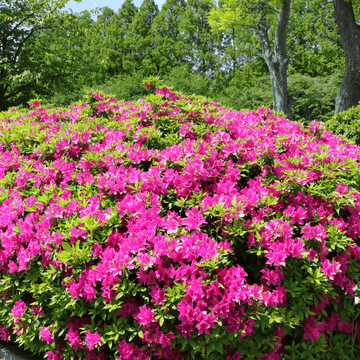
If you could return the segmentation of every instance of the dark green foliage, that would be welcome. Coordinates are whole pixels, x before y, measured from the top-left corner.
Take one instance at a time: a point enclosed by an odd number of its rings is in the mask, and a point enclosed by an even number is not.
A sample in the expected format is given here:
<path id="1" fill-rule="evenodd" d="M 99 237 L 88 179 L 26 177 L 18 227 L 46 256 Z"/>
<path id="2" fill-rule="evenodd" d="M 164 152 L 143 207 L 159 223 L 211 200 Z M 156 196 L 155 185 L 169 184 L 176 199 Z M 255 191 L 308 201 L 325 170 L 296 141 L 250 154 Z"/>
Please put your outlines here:
<path id="1" fill-rule="evenodd" d="M 126 41 L 129 32 L 129 28 L 132 23 L 135 16 L 139 10 L 135 6 L 131 0 L 126 0 L 116 14 L 112 21 L 108 23 L 107 30 L 107 35 L 104 39 L 104 45 L 102 48 L 104 55 L 108 60 L 109 67 L 108 68 L 108 76 L 110 77 L 125 72 L 124 65 L 124 60 L 130 52 L 128 46 L 130 45 Z"/>
<path id="2" fill-rule="evenodd" d="M 127 53 L 123 55 L 123 66 L 124 70 L 127 74 L 131 74 L 135 71 L 143 70 L 148 76 L 158 74 L 158 69 L 155 62 L 152 58 L 152 52 L 153 40 L 151 34 L 151 30 L 154 19 L 159 12 L 158 6 L 155 4 L 154 0 L 144 0 L 139 10 L 134 17 L 132 22 L 128 29 L 127 36 L 124 43 L 127 49 Z"/>
<path id="3" fill-rule="evenodd" d="M 294 96 L 295 101 L 291 110 L 291 121 L 296 121 L 307 125 L 314 120 L 325 122 L 334 115 L 335 105 L 331 100 L 337 93 L 340 87 L 343 75 L 343 71 L 339 70 L 330 77 L 311 77 L 298 74 L 290 75 L 288 78 L 288 85 L 289 93 Z"/>
<path id="4" fill-rule="evenodd" d="M 296 73 L 313 77 L 333 75 L 334 69 L 345 68 L 345 57 L 336 23 L 334 20 L 334 10 L 332 2 L 325 2 L 321 0 L 313 0 L 311 1 L 299 0 L 291 3 L 291 9 L 290 20 L 287 30 L 287 52 L 291 59 L 291 66 Z M 274 31 L 271 31 L 270 40 L 273 38 Z M 304 3 L 306 3 L 306 7 L 304 9 Z"/>
<path id="5" fill-rule="evenodd" d="M 206 96 L 209 96 L 211 86 L 212 82 L 208 77 L 194 74 L 189 72 L 188 68 L 185 66 L 179 66 L 171 70 L 169 74 L 164 77 L 164 82 L 176 90 L 185 94 L 194 94 Z"/>
<path id="6" fill-rule="evenodd" d="M 167 0 L 159 13 L 154 20 L 151 33 L 153 38 L 153 57 L 158 66 L 159 71 L 157 75 L 162 76 L 168 72 L 174 67 L 187 64 L 190 54 L 190 50 L 183 40 L 183 36 L 180 31 L 179 24 L 183 16 L 186 5 L 186 0 Z"/>
<path id="7" fill-rule="evenodd" d="M 213 77 L 216 71 L 219 67 L 219 52 L 224 38 L 224 34 L 211 34 L 211 26 L 208 24 L 207 17 L 211 7 L 209 3 L 203 0 L 188 0 L 186 5 L 185 12 L 180 22 L 179 27 L 182 32 L 184 32 L 184 41 L 190 49 L 190 62 L 192 66 L 191 72 L 201 75 L 206 75 Z"/>
<path id="8" fill-rule="evenodd" d="M 360 104 L 359 106 L 353 107 L 346 111 L 337 114 L 325 123 L 325 129 L 330 131 L 334 134 L 339 136 L 349 143 L 360 145 Z"/>
<path id="9" fill-rule="evenodd" d="M 139 72 L 132 75 L 120 74 L 102 84 L 91 86 L 85 86 L 80 90 L 71 94 L 57 94 L 53 97 L 50 98 L 42 97 L 42 102 L 45 106 L 49 104 L 55 107 L 66 107 L 73 103 L 83 99 L 83 96 L 88 93 L 90 89 L 96 90 L 96 89 L 119 99 L 123 99 L 129 102 L 135 102 L 138 100 L 147 96 L 148 92 L 145 87 L 141 83 L 144 77 L 142 73 Z"/>

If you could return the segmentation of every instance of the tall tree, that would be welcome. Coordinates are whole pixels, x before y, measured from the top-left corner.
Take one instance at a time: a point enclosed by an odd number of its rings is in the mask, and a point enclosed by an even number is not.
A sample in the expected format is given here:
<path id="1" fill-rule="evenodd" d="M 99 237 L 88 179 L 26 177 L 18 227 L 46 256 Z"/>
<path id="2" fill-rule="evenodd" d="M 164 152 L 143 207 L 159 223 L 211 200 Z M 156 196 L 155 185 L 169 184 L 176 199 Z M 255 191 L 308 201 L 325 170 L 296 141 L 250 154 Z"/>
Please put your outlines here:
<path id="1" fill-rule="evenodd" d="M 92 62 L 95 67 L 96 65 L 96 70 L 90 74 L 85 74 L 79 77 L 79 84 L 92 86 L 105 82 L 109 74 L 109 53 L 114 45 L 108 42 L 110 24 L 114 22 L 116 15 L 114 11 L 107 7 L 102 7 L 91 11 L 97 14 L 97 21 L 93 21 L 90 27 L 85 29 L 85 38 L 83 39 L 81 48 L 83 57 Z"/>
<path id="2" fill-rule="evenodd" d="M 179 24 L 184 14 L 186 4 L 186 0 L 166 0 L 165 4 L 163 4 L 162 9 L 154 19 L 151 31 L 151 35 L 153 38 L 153 44 L 154 50 L 153 54 L 155 63 L 158 64 L 158 73 L 161 77 L 171 71 L 171 69 L 180 65 L 186 65 L 190 70 L 191 66 L 190 59 L 191 59 L 190 50 L 183 41 L 183 32 L 179 29 Z"/>
<path id="3" fill-rule="evenodd" d="M 329 75 L 333 73 L 333 69 L 345 67 L 345 57 L 340 38 L 334 18 L 334 10 L 331 2 L 324 3 L 324 0 L 293 0 L 291 4 L 290 20 L 287 29 L 287 53 L 291 60 L 288 69 L 291 73 L 297 73 L 313 77 Z M 235 28 L 230 26 L 226 34 L 232 36 L 238 33 L 237 37 L 241 50 L 234 52 L 231 47 L 229 51 L 232 59 L 237 52 L 239 64 L 241 55 L 241 67 L 243 64 L 252 65 L 254 61 L 266 64 L 262 52 L 259 37 L 256 30 L 251 31 L 246 27 L 236 23 Z M 269 33 L 269 43 L 273 44 L 275 37 L 276 26 L 271 26 Z"/>
<path id="4" fill-rule="evenodd" d="M 221 70 L 229 80 L 235 75 L 236 71 L 240 70 L 243 66 L 247 64 L 254 63 L 256 58 L 261 57 L 261 48 L 259 51 L 260 53 L 254 54 L 250 56 L 246 54 L 246 48 L 250 46 L 242 40 L 243 36 L 237 32 L 235 28 L 233 28 L 228 31 L 223 33 L 223 41 L 221 45 L 220 50 L 221 55 L 220 58 Z"/>
<path id="5" fill-rule="evenodd" d="M 334 11 L 331 3 L 326 3 L 322 0 L 297 0 L 292 2 L 290 18 L 288 29 L 287 51 L 291 60 L 290 66 L 293 72 L 313 77 L 320 76 L 325 76 L 331 74 L 334 68 L 338 68 L 344 66 L 344 55 L 336 25 L 334 21 Z"/>
<path id="6" fill-rule="evenodd" d="M 187 0 L 187 2 L 183 16 L 178 26 L 183 34 L 182 40 L 190 50 L 190 60 L 192 67 L 191 72 L 200 75 L 206 75 L 212 78 L 219 66 L 221 45 L 223 41 L 223 33 L 219 33 L 214 36 L 210 31 L 211 27 L 208 23 L 208 14 L 211 8 L 210 4 L 203 0 Z"/>
<path id="7" fill-rule="evenodd" d="M 335 114 L 347 110 L 353 106 L 358 106 L 360 99 L 360 26 L 356 23 L 354 13 L 354 7 L 358 12 L 359 8 L 359 2 L 355 7 L 355 1 L 333 0 L 333 4 L 335 12 L 335 19 L 339 32 L 345 55 L 345 71 L 343 80 L 339 91 L 335 99 Z"/>
<path id="8" fill-rule="evenodd" d="M 123 67 L 128 73 L 132 73 L 135 71 L 143 70 L 144 75 L 155 75 L 157 72 L 157 68 L 152 60 L 152 53 L 154 46 L 152 37 L 150 34 L 153 22 L 159 11 L 158 7 L 154 1 L 155 0 L 143 0 L 138 12 L 134 16 L 133 21 L 128 30 L 129 35 L 125 41 L 126 45 L 131 51 L 123 57 Z"/>
<path id="9" fill-rule="evenodd" d="M 256 31 L 259 37 L 262 51 L 266 63 L 269 69 L 272 88 L 274 110 L 281 112 L 290 119 L 291 107 L 294 102 L 294 98 L 288 93 L 287 86 L 287 70 L 290 60 L 287 53 L 286 46 L 286 32 L 289 21 L 290 15 L 291 0 L 282 0 L 267 2 L 256 0 L 245 1 L 241 0 L 236 1 L 232 0 L 226 0 L 228 1 L 219 3 L 220 9 L 213 8 L 209 16 L 209 22 L 215 33 L 222 30 L 228 31 L 232 28 L 243 26 L 254 29 L 254 23 L 257 26 Z M 268 35 L 271 26 L 276 20 L 276 26 L 274 44 L 274 50 L 272 51 Z M 277 20 L 274 19 L 277 13 Z M 276 9 L 280 6 L 280 11 Z"/>
<path id="10" fill-rule="evenodd" d="M 72 47 L 67 48 L 65 44 L 69 43 L 69 39 L 81 46 L 81 39 L 84 35 L 86 24 L 82 24 L 84 20 L 73 14 L 58 12 L 66 5 L 66 0 L 33 0 L 19 1 L 3 0 L 0 5 L 0 51 L 2 55 L 0 65 L 0 112 L 12 106 L 24 105 L 33 91 L 44 94 L 67 87 L 71 89 L 72 84 L 66 80 L 81 71 L 86 72 L 91 70 L 91 63 L 82 60 L 80 56 L 76 55 L 76 50 Z M 50 38 L 40 34 L 41 29 Z"/>
<path id="11" fill-rule="evenodd" d="M 312 76 L 328 75 L 336 68 L 344 66 L 342 53 L 345 53 L 346 67 L 342 88 L 336 98 L 335 114 L 359 103 L 359 68 L 357 35 L 351 35 L 358 33 L 358 26 L 355 20 L 360 18 L 360 2 L 356 0 L 334 0 L 330 2 L 322 0 L 292 0 L 291 5 L 294 6 L 294 11 L 290 13 L 290 5 L 290 1 L 284 0 L 267 1 L 251 0 L 247 2 L 240 0 L 225 0 L 219 1 L 219 9 L 213 0 L 208 0 L 213 2 L 213 8 L 209 17 L 209 21 L 213 28 L 213 32 L 221 30 L 228 31 L 233 28 L 242 29 L 246 28 L 252 29 L 256 32 L 262 50 L 262 54 L 270 71 L 270 76 L 272 85 L 274 110 L 281 111 L 289 116 L 293 100 L 291 96 L 286 95 L 287 91 L 286 78 L 283 70 L 291 63 L 291 73 L 298 72 Z M 291 18 L 289 30 L 287 34 L 288 14 Z M 270 41 L 274 40 L 274 52 L 271 51 Z M 342 50 L 339 45 L 339 33 L 341 38 Z M 289 13 L 285 14 L 285 7 L 289 7 Z M 252 27 L 256 21 L 257 28 Z M 273 69 L 269 68 L 274 61 Z M 289 42 L 289 52 L 286 46 Z M 269 28 L 267 24 L 274 25 Z M 290 30 L 291 36 L 287 38 Z M 287 50 L 285 56 L 283 50 Z M 335 25 L 334 16 L 337 20 Z M 252 39 L 256 43 L 257 39 Z"/>
<path id="12" fill-rule="evenodd" d="M 133 21 L 135 16 L 139 11 L 137 7 L 134 4 L 132 0 L 125 0 L 118 12 L 111 20 L 107 25 L 106 32 L 107 30 L 107 35 L 104 39 L 101 49 L 101 55 L 103 59 L 107 59 L 108 71 L 110 77 L 125 72 L 123 64 L 123 58 L 126 58 L 126 55 L 131 53 L 132 50 L 129 47 L 128 42 L 124 41 L 129 37 L 129 28 Z"/>

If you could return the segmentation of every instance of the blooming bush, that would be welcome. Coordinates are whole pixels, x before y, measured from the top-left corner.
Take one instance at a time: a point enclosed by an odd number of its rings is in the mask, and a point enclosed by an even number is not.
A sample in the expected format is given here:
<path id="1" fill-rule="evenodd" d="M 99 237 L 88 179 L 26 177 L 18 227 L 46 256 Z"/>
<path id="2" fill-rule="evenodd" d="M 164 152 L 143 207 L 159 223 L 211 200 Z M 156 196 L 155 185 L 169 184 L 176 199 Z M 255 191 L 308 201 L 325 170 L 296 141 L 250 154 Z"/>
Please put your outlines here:
<path id="1" fill-rule="evenodd" d="M 360 231 L 360 147 L 345 142 L 314 121 L 306 128 L 264 108 L 247 112 L 230 111 L 205 98 L 185 96 L 148 80 L 146 86 L 153 94 L 135 103 L 121 102 L 93 91 L 66 111 L 44 109 L 38 100 L 29 103 L 33 110 L 21 115 L 14 109 L 1 119 L 0 150 L 0 271 L 0 335 L 50 359 L 224 359 L 228 360 L 251 359 L 352 359 L 360 349 L 355 292 L 360 266 L 360 248 L 357 244 Z"/>

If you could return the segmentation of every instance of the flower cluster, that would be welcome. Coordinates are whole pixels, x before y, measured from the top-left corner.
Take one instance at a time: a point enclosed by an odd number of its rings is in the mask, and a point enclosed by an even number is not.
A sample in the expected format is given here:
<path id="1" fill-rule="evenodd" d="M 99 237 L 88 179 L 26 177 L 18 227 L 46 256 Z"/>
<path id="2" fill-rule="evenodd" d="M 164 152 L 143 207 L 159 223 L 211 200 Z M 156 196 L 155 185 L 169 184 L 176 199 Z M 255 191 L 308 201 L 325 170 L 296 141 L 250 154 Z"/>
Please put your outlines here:
<path id="1" fill-rule="evenodd" d="M 87 104 L 73 104 L 71 110 L 50 112 L 37 101 L 30 104 L 34 111 L 19 117 L 0 119 L 0 131 L 7 135 L 0 138 L 0 259 L 2 303 L 0 307 L 0 336 L 8 340 L 13 331 L 4 325 L 12 323 L 16 332 L 29 347 L 35 335 L 49 359 L 178 359 L 192 358 L 237 360 L 242 358 L 291 359 L 293 354 L 321 357 L 323 349 L 339 349 L 339 343 L 351 336 L 359 343 L 360 335 L 354 315 L 353 301 L 360 268 L 360 247 L 357 243 L 360 232 L 360 149 L 321 129 L 321 124 L 315 121 L 306 129 L 263 108 L 248 112 L 234 112 L 212 102 L 200 102 L 163 87 L 155 91 L 164 98 L 161 105 L 145 101 L 122 103 L 92 91 Z"/>

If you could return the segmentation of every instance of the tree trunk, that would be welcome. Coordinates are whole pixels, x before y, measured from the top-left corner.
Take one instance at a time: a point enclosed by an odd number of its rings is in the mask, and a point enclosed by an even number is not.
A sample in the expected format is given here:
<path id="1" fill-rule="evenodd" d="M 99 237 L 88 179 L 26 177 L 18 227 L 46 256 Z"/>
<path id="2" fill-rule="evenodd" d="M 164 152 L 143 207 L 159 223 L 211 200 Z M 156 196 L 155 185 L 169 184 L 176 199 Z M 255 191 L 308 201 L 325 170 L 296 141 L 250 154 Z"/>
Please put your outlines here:
<path id="1" fill-rule="evenodd" d="M 0 85 L 0 112 L 5 111 L 7 110 L 6 106 L 5 97 L 5 93 L 4 86 L 2 85 Z"/>
<path id="2" fill-rule="evenodd" d="M 335 114 L 339 113 L 359 104 L 360 96 L 360 27 L 356 23 L 352 6 L 352 3 L 345 0 L 333 0 L 333 4 L 335 12 L 335 19 L 339 32 L 341 41 L 345 54 L 345 71 L 342 83 L 339 91 L 335 99 Z"/>
<path id="3" fill-rule="evenodd" d="M 268 34 L 269 29 L 265 23 L 264 10 L 264 2 L 260 2 L 258 9 L 261 14 L 258 26 L 259 32 L 260 42 L 265 61 L 269 69 L 272 88 L 274 111 L 281 112 L 290 120 L 291 108 L 294 102 L 294 98 L 287 92 L 287 68 L 290 62 L 290 59 L 287 54 L 286 45 L 286 30 L 288 25 L 290 14 L 291 0 L 285 0 L 279 13 L 275 35 L 274 48 L 273 52 L 269 43 Z"/>

